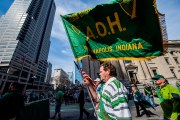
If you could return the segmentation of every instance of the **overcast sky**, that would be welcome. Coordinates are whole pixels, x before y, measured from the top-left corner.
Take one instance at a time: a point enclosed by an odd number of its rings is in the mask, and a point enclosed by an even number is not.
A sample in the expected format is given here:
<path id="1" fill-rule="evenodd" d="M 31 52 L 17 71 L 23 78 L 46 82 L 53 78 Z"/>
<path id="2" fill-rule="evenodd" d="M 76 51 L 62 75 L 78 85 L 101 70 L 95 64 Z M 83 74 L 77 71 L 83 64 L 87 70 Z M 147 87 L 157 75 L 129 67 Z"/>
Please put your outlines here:
<path id="1" fill-rule="evenodd" d="M 62 22 L 59 15 L 63 15 L 83 10 L 94 6 L 98 4 L 106 2 L 110 0 L 70 0 L 72 1 L 66 0 L 55 0 L 56 6 L 56 11 L 52 30 L 51 37 L 51 45 L 48 59 L 52 64 L 53 65 L 53 69 L 58 68 L 62 68 L 67 72 L 69 72 L 73 71 L 74 63 L 73 64 L 74 57 L 71 50 Z M 180 0 L 156 0 L 157 2 L 157 6 L 160 13 L 165 14 L 167 31 L 169 40 L 180 40 L 180 36 L 179 32 L 180 26 Z M 8 9 L 7 6 L 12 3 L 13 0 L 0 0 L 0 16 L 5 13 L 6 9 Z"/>

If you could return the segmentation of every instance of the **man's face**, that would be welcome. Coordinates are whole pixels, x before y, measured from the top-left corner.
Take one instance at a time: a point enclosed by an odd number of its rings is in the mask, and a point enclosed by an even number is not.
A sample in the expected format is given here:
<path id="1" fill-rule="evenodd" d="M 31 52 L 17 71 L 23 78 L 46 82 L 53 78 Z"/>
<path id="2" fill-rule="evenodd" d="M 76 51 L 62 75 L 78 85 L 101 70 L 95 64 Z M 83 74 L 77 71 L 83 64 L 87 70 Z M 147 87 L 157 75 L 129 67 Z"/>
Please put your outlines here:
<path id="1" fill-rule="evenodd" d="M 156 85 L 160 86 L 160 87 L 164 85 L 165 81 L 165 79 L 163 78 L 158 78 L 160 79 L 156 80 Z"/>
<path id="2" fill-rule="evenodd" d="M 97 87 L 100 83 L 100 81 L 96 81 L 95 84 Z"/>
<path id="3" fill-rule="evenodd" d="M 104 71 L 104 67 L 102 65 L 100 68 L 100 73 L 99 74 L 102 81 L 106 82 L 109 78 L 109 73 L 110 73 L 108 69 L 108 71 Z"/>

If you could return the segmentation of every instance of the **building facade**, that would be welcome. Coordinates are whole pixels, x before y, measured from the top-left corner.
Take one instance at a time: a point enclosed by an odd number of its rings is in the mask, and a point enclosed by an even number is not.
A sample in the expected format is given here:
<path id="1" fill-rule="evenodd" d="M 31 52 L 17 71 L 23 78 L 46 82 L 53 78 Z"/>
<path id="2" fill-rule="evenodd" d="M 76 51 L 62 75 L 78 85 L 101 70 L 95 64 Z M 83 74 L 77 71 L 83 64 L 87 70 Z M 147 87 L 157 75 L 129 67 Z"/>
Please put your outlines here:
<path id="1" fill-rule="evenodd" d="M 67 72 L 68 76 L 69 81 L 70 79 L 70 84 L 73 84 L 73 81 L 74 77 L 73 72 Z"/>
<path id="2" fill-rule="evenodd" d="M 75 65 L 73 70 L 74 72 L 73 84 L 77 84 L 77 83 L 79 84 L 77 85 L 82 84 L 82 76 L 77 67 Z M 80 63 L 77 64 L 81 67 L 79 68 L 82 68 L 82 64 Z M 78 81 L 80 82 L 77 82 Z"/>
<path id="3" fill-rule="evenodd" d="M 69 75 L 61 68 L 59 69 L 54 69 L 53 75 L 53 79 L 54 89 L 56 89 L 58 87 L 66 87 L 70 85 Z"/>
<path id="4" fill-rule="evenodd" d="M 180 80 L 180 48 L 177 46 L 180 46 L 180 40 L 169 40 L 168 43 L 168 52 L 162 56 L 146 61 L 130 61 L 128 64 L 125 60 L 125 65 L 130 82 L 134 82 L 138 81 L 142 83 L 145 82 L 151 82 L 153 76 L 157 74 L 160 74 L 164 76 L 171 84 L 175 85 L 176 81 L 179 80 Z"/>
<path id="5" fill-rule="evenodd" d="M 49 61 L 48 64 L 46 75 L 45 83 L 46 83 L 50 84 L 51 80 L 52 69 L 52 65 Z"/>
<path id="6" fill-rule="evenodd" d="M 46 77 L 46 73 L 48 64 L 47 60 L 49 51 L 50 43 L 50 38 L 52 26 L 54 18 L 55 10 L 56 9 L 55 4 L 53 0 L 14 0 L 11 6 L 5 15 L 0 18 L 0 76 L 0 80 L 1 78 L 0 87 L 1 90 L 7 90 L 7 88 L 12 81 L 17 81 L 21 84 L 22 90 L 29 89 L 33 82 L 34 88 L 40 88 L 44 85 L 44 81 Z"/>

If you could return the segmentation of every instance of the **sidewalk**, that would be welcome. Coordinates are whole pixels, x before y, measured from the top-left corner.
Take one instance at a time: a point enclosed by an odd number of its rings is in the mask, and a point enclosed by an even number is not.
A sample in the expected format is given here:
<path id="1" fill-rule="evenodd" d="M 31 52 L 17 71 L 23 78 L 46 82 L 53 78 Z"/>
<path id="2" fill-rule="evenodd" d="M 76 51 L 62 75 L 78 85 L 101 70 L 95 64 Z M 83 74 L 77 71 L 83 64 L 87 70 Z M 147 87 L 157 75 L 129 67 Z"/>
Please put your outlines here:
<path id="1" fill-rule="evenodd" d="M 75 111 L 79 111 L 79 104 L 77 103 L 75 104 L 70 104 L 68 105 L 62 104 L 61 108 L 61 112 Z M 86 109 L 93 110 L 93 107 L 91 103 L 90 102 L 86 102 L 84 106 Z M 55 106 L 53 103 L 51 106 L 50 104 L 50 111 L 53 112 L 54 112 Z"/>
<path id="2" fill-rule="evenodd" d="M 132 100 L 129 102 L 131 112 L 133 119 L 134 120 L 163 120 L 163 115 L 162 110 L 160 105 L 156 107 L 155 106 L 156 111 L 152 108 L 147 108 L 148 112 L 150 113 L 151 117 L 146 117 L 145 112 L 144 114 L 141 110 L 141 115 L 143 116 L 139 117 L 136 117 L 136 109 L 134 104 Z M 159 104 L 159 99 L 157 98 L 155 98 L 155 103 Z"/>
<path id="3" fill-rule="evenodd" d="M 62 104 L 61 111 L 61 117 L 62 119 L 60 120 L 79 120 L 79 105 L 77 104 L 72 104 L 68 105 Z M 89 120 L 96 120 L 96 118 L 94 116 L 94 110 L 92 104 L 90 102 L 86 102 L 84 108 L 85 106 L 85 108 L 89 113 L 90 111 L 90 116 Z M 56 106 L 52 105 L 50 107 L 50 116 L 51 118 L 54 114 L 54 111 L 55 107 Z M 87 119 L 86 115 L 83 115 L 83 120 L 87 120 Z M 49 120 L 51 120 L 50 118 Z"/>
<path id="4" fill-rule="evenodd" d="M 160 106 L 154 107 L 156 108 L 156 112 L 155 110 L 151 108 L 147 108 L 147 109 L 149 112 L 151 116 L 147 118 L 145 114 L 144 114 L 142 110 L 141 112 L 142 116 L 140 117 L 136 117 L 136 109 L 134 104 L 132 100 L 130 100 L 129 103 L 130 108 L 133 120 L 163 120 L 163 116 L 161 107 Z M 78 104 L 64 105 L 63 103 L 61 110 L 62 120 L 78 120 L 79 116 L 79 108 Z M 85 108 L 91 113 L 89 120 L 96 120 L 96 118 L 94 116 L 94 110 L 92 104 L 90 102 L 86 102 L 85 104 Z M 50 108 L 50 113 L 51 117 L 53 116 L 54 112 L 54 106 L 53 104 Z M 159 102 L 158 98 L 155 98 L 155 102 L 159 104 Z M 84 115 L 84 120 L 87 120 L 86 115 Z"/>

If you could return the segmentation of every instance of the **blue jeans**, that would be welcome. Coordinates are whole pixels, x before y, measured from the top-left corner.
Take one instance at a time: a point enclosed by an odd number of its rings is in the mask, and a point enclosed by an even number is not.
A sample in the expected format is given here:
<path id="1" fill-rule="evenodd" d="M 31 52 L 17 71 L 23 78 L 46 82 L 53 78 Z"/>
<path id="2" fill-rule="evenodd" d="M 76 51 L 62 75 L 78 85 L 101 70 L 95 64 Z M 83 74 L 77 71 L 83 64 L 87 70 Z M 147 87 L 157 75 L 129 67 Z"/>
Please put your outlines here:
<path id="1" fill-rule="evenodd" d="M 55 112 L 60 112 L 61 104 L 56 104 L 55 108 Z"/>
<path id="2" fill-rule="evenodd" d="M 146 100 L 152 104 L 150 105 L 156 106 L 156 102 L 155 104 L 154 99 L 152 95 L 148 94 L 146 96 Z"/>

